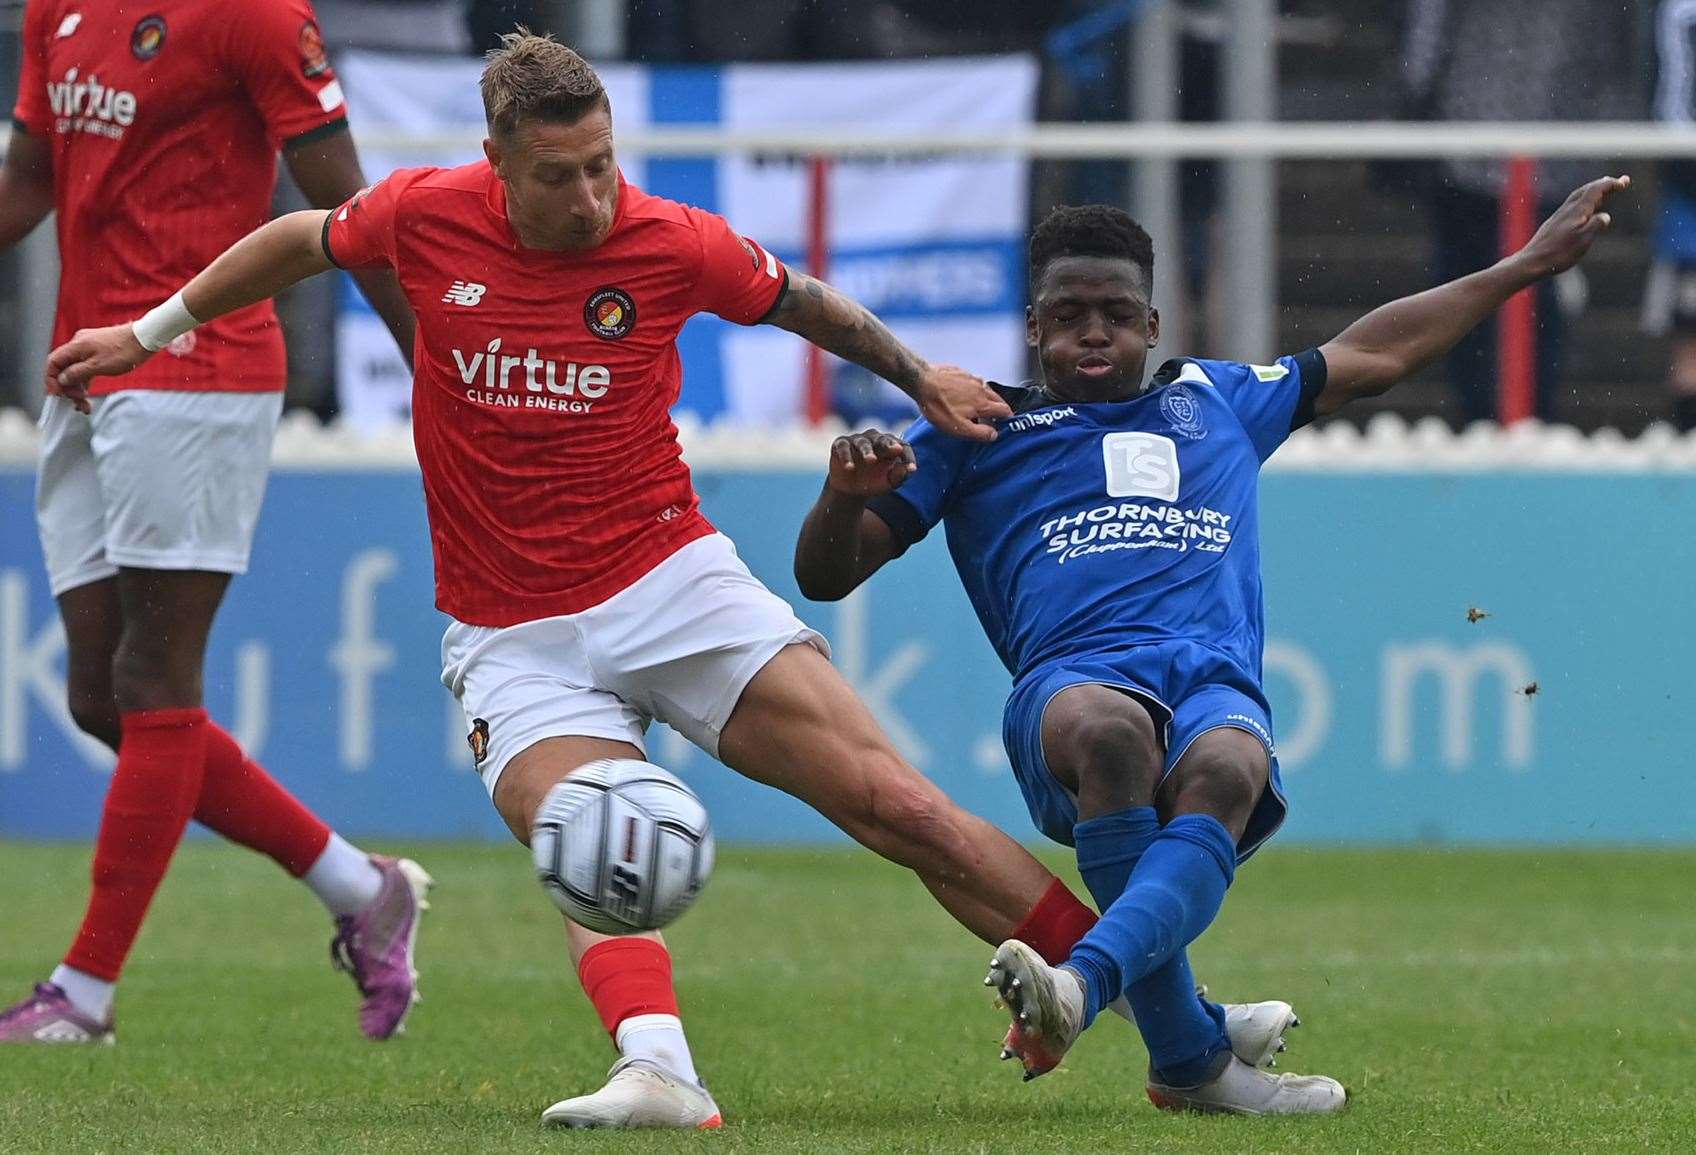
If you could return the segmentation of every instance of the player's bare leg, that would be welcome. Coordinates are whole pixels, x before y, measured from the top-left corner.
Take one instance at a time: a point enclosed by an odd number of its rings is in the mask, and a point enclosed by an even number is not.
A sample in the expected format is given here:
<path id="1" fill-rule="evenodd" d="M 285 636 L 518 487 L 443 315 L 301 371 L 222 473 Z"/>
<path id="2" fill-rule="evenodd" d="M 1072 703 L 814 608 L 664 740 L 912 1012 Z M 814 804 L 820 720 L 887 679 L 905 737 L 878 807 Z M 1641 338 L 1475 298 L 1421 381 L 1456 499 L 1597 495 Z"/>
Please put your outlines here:
<path id="1" fill-rule="evenodd" d="M 1040 738 L 1046 766 L 1076 800 L 1076 819 L 1071 838 L 1081 875 L 1099 909 L 1106 911 L 1124 890 L 1139 860 L 1160 830 L 1154 799 L 1167 757 L 1160 708 L 1124 688 L 1088 683 L 1068 686 L 1048 700 L 1040 720 Z M 1252 1009 L 1211 1004 L 1201 998 L 1184 950 L 1131 986 L 1108 1007 L 1135 1023 L 1148 1049 L 1151 1067 L 1184 1081 L 1210 1070 L 1219 1053 L 1229 1049 L 1254 1066 L 1263 1065 L 1281 1044 L 1284 1004 L 1252 1004 Z M 1021 1028 L 1015 1023 L 1004 1040 L 1003 1053 L 1021 1053 Z M 1048 1066 L 1027 1055 L 1026 1074 L 1041 1073 Z"/>
<path id="2" fill-rule="evenodd" d="M 102 742 L 116 754 L 121 737 L 120 718 L 112 682 L 113 660 L 123 633 L 123 615 L 115 577 L 92 582 L 63 592 L 57 599 L 66 636 L 66 682 L 69 713 L 80 730 Z"/>
<path id="3" fill-rule="evenodd" d="M 1224 823 L 1234 839 L 1241 839 L 1261 792 L 1268 788 L 1266 754 L 1258 738 L 1243 730 L 1223 727 L 1199 736 L 1162 785 L 1156 800 L 1164 822 L 1185 814 L 1207 814 Z M 1274 1075 L 1230 1055 L 1206 1078 L 1186 1086 L 1174 1085 L 1152 1071 L 1147 1089 L 1150 1098 L 1160 1109 L 1258 1115 L 1328 1113 L 1343 1109 L 1348 1093 L 1338 1081 L 1327 1076 Z M 1297 1021 L 1292 1010 L 1288 1016 L 1293 1026 Z"/>
<path id="4" fill-rule="evenodd" d="M 1166 830 L 1178 833 L 1154 872 L 1142 872 L 1063 966 L 1051 966 L 1017 941 L 1002 944 L 987 980 L 1002 989 L 1028 1039 L 1027 1078 L 1052 1068 L 1106 1001 L 1163 964 L 1210 923 L 1230 879 L 1230 864 L 1261 792 L 1268 788 L 1269 762 L 1264 745 L 1248 732 L 1225 726 L 1198 736 L 1156 794 Z M 1325 1113 L 1341 1109 L 1347 1096 L 1339 1082 L 1322 1076 L 1273 1075 L 1253 1067 L 1227 1050 L 1193 1082 L 1175 1083 L 1156 1073 L 1148 1081 L 1149 1098 L 1164 1109 L 1256 1114 Z"/>
<path id="5" fill-rule="evenodd" d="M 429 877 L 411 861 L 365 855 L 334 835 L 256 765 L 200 710 L 201 668 L 209 628 L 229 580 L 228 574 L 125 568 L 119 575 L 67 590 L 58 599 L 68 638 L 67 685 L 70 712 L 81 729 L 119 751 L 127 712 L 187 720 L 198 756 L 185 745 L 147 767 L 140 785 L 115 773 L 95 862 L 95 892 L 79 939 L 51 980 L 0 1018 L 0 1041 L 109 1039 L 115 982 L 153 891 L 161 879 L 189 814 L 232 840 L 269 854 L 310 887 L 338 919 L 335 955 L 362 989 L 361 1028 L 373 1039 L 397 1034 L 417 995 L 412 953 Z M 139 822 L 143 833 L 110 846 L 107 825 L 115 835 Z M 140 844 L 140 868 L 124 860 Z"/>
<path id="6" fill-rule="evenodd" d="M 1020 926 L 1055 884 L 1055 876 L 1001 830 L 961 809 L 903 758 L 867 708 L 828 660 L 807 644 L 785 646 L 748 684 L 722 732 L 719 752 L 721 760 L 756 781 L 777 787 L 809 804 L 865 846 L 916 872 L 949 914 L 986 941 L 998 942 Z"/>
<path id="7" fill-rule="evenodd" d="M 565 919 L 567 949 L 579 979 L 621 1056 L 601 1090 L 555 1103 L 542 1114 L 544 1124 L 569 1127 L 713 1129 L 723 1123 L 719 1108 L 698 1077 L 682 1026 L 671 976 L 671 959 L 658 931 L 617 937 L 599 934 Z M 642 752 L 629 743 L 590 737 L 559 737 L 539 742 L 511 758 L 496 784 L 494 799 L 498 811 L 518 841 L 529 846 L 532 822 L 548 792 L 584 763 L 607 758 L 642 759 Z"/>

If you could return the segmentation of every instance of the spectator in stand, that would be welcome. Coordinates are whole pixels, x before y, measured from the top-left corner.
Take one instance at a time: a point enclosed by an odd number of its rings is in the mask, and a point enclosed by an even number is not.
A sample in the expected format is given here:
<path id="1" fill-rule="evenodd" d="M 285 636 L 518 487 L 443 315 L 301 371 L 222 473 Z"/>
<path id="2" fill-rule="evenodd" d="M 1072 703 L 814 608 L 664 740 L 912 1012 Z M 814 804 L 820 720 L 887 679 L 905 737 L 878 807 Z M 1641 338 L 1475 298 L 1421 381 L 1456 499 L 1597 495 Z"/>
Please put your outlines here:
<path id="1" fill-rule="evenodd" d="M 1672 420 L 1682 431 L 1696 430 L 1696 161 L 1681 158 L 1660 164 L 1660 212 L 1655 237 L 1655 258 L 1648 275 L 1643 308 L 1644 329 L 1654 336 L 1672 335 L 1668 380 Z M 1653 107 L 1654 119 L 1689 126 L 1696 122 L 1696 5 L 1687 0 L 1661 0 L 1655 13 L 1654 40 L 1656 79 Z"/>
<path id="2" fill-rule="evenodd" d="M 1428 118 L 1459 121 L 1617 119 L 1631 117 L 1637 62 L 1635 21 L 1588 0 L 1409 0 L 1402 59 L 1409 111 Z M 1443 161 L 1428 192 L 1435 244 L 1431 281 L 1439 284 L 1492 264 L 1501 254 L 1500 201 L 1505 185 L 1505 159 L 1468 158 Z M 1561 302 L 1581 308 L 1583 282 L 1568 279 L 1563 287 L 1547 280 L 1537 290 L 1536 415 L 1546 420 L 1554 418 L 1561 374 L 1564 319 Z M 1459 397 L 1463 422 L 1496 418 L 1496 328 L 1487 321 L 1456 346 L 1447 361 L 1448 376 Z M 1550 161 L 1538 166 L 1539 218 L 1552 214 L 1565 190 L 1576 186 L 1595 166 L 1573 161 Z"/>

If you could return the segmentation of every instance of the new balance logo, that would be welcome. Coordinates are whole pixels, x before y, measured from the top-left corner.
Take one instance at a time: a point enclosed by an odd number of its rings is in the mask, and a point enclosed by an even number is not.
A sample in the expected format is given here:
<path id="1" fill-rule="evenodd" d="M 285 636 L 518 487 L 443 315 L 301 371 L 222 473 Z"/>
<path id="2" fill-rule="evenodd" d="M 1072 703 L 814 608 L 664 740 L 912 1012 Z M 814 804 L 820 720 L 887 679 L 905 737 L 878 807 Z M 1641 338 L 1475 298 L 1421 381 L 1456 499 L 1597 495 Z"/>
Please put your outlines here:
<path id="1" fill-rule="evenodd" d="M 475 282 L 455 281 L 440 300 L 444 303 L 451 303 L 466 307 L 477 306 L 488 287 Z"/>

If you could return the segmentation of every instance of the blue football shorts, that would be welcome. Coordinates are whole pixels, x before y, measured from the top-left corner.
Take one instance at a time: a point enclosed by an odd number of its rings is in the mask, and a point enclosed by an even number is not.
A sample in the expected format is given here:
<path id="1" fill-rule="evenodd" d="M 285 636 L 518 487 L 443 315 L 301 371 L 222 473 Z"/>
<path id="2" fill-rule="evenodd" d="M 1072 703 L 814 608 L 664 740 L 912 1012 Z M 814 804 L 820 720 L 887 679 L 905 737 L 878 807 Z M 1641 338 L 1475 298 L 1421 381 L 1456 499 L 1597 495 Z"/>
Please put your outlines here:
<path id="1" fill-rule="evenodd" d="M 1068 687 L 1092 683 L 1128 691 L 1142 701 L 1164 731 L 1166 751 L 1163 780 L 1199 736 L 1222 726 L 1240 729 L 1256 736 L 1267 749 L 1270 761 L 1270 786 L 1259 799 L 1238 847 L 1238 862 L 1248 859 L 1282 825 L 1287 813 L 1271 726 L 1270 711 L 1259 685 L 1229 658 L 1209 647 L 1186 641 L 1174 641 L 1053 660 L 1032 670 L 1017 682 L 1004 710 L 1003 741 L 1033 821 L 1050 839 L 1071 846 L 1077 818 L 1076 798 L 1050 773 L 1042 746 L 1042 717 L 1053 698 Z"/>

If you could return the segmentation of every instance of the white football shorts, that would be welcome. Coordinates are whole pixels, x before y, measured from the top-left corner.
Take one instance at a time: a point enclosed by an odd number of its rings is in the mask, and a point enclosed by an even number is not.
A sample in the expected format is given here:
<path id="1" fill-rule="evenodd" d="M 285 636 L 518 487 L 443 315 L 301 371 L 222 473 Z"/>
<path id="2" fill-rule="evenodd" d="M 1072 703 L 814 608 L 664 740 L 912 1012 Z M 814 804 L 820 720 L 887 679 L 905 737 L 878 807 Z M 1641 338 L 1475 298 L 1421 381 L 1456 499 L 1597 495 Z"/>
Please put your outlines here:
<path id="1" fill-rule="evenodd" d="M 66 398 L 48 396 L 39 423 L 41 435 L 36 504 L 39 534 L 53 595 L 116 575 L 119 566 L 163 570 L 199 570 L 236 574 L 245 572 L 268 477 L 272 445 L 282 406 L 281 393 L 196 392 L 136 389 L 91 398 L 92 415 L 80 415 Z"/>
<path id="2" fill-rule="evenodd" d="M 726 536 L 712 533 L 684 546 L 628 588 L 582 612 L 503 627 L 450 623 L 442 642 L 443 682 L 462 705 L 485 787 L 491 796 L 508 761 L 546 738 L 580 736 L 626 741 L 643 751 L 646 726 L 659 718 L 716 758 L 720 734 L 748 683 L 785 646 L 805 642 L 829 657 L 826 639 L 799 620 L 790 606 L 753 577 Z"/>

